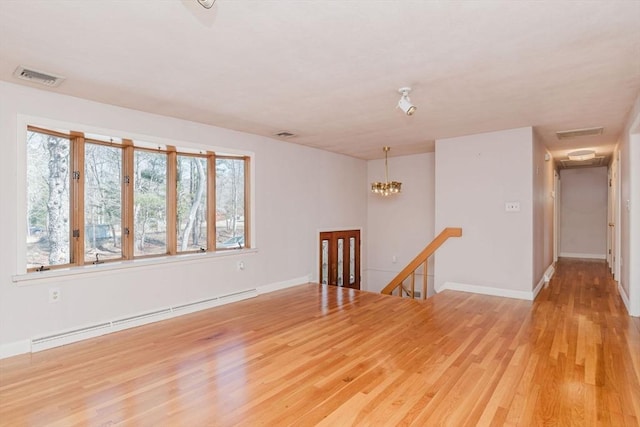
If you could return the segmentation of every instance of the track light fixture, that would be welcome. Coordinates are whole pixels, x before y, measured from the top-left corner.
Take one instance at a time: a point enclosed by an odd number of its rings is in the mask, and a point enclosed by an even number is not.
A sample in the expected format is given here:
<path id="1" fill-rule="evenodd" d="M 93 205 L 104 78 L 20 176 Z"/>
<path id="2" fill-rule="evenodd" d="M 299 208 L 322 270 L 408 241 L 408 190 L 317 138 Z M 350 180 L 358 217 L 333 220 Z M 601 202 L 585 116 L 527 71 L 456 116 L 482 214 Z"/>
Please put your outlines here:
<path id="1" fill-rule="evenodd" d="M 407 87 L 403 87 L 398 90 L 402 95 L 398 103 L 397 107 L 401 109 L 406 115 L 410 116 L 414 114 L 417 108 L 416 106 L 412 104 L 408 96 L 412 88 Z"/>
<path id="2" fill-rule="evenodd" d="M 204 8 L 209 9 L 213 6 L 216 0 L 197 0 L 199 4 L 203 6 Z"/>

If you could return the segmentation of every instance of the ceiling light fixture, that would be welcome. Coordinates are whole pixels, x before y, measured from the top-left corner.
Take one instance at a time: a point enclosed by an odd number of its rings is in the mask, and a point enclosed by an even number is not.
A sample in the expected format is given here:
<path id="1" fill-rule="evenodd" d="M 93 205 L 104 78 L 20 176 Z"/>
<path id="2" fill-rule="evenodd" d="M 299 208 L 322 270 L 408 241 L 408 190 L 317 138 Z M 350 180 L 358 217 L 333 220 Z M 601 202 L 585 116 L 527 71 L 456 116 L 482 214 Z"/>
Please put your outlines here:
<path id="1" fill-rule="evenodd" d="M 594 158 L 595 158 L 595 151 L 593 150 L 577 150 L 579 151 L 575 151 L 568 153 L 568 158 L 573 161 L 583 161 L 590 160 Z"/>
<path id="2" fill-rule="evenodd" d="M 203 6 L 204 8 L 209 9 L 213 6 L 216 0 L 197 0 L 199 4 Z"/>
<path id="3" fill-rule="evenodd" d="M 412 88 L 407 87 L 403 87 L 398 90 L 402 95 L 398 103 L 397 107 L 401 109 L 406 115 L 410 116 L 414 114 L 417 108 L 416 106 L 412 104 L 408 96 Z"/>
<path id="4" fill-rule="evenodd" d="M 383 196 L 387 196 L 391 194 L 395 194 L 401 192 L 401 182 L 393 181 L 389 182 L 388 175 L 388 152 L 391 148 L 386 146 L 382 148 L 385 154 L 385 182 L 373 182 L 371 185 L 371 191 L 376 194 L 379 194 Z"/>

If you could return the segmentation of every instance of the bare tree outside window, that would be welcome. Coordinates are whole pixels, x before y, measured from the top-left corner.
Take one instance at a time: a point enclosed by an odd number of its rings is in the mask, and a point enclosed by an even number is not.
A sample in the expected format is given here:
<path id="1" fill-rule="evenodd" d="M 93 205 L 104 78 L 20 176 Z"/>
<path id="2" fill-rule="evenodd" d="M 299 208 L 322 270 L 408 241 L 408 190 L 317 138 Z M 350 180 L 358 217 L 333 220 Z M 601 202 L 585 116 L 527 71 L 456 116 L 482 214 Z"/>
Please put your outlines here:
<path id="1" fill-rule="evenodd" d="M 178 155 L 177 160 L 177 231 L 178 251 L 189 251 L 203 249 L 207 249 L 207 225 L 206 221 L 207 215 L 207 159 L 201 157 Z"/>
<path id="2" fill-rule="evenodd" d="M 244 192 L 245 174 L 245 160 L 241 158 L 216 158 L 216 242 L 218 248 L 237 248 L 244 247 L 245 243 L 244 239 L 245 223 L 245 208 L 244 204 L 245 196 Z"/>
<path id="3" fill-rule="evenodd" d="M 122 148 L 88 143 L 85 147 L 85 196 L 84 200 L 85 234 L 85 262 L 92 262 L 100 260 L 118 259 L 122 257 L 121 230 L 121 186 Z"/>
<path id="4" fill-rule="evenodd" d="M 134 225 L 135 239 L 134 256 L 167 254 L 166 229 L 166 198 L 167 157 L 165 153 L 159 153 L 136 149 L 134 157 Z"/>
<path id="5" fill-rule="evenodd" d="M 70 263 L 70 245 L 69 196 L 70 178 L 69 174 L 70 156 L 70 139 L 38 132 L 28 131 L 27 136 L 27 192 L 28 196 L 27 215 L 27 268 L 51 265 L 61 265 Z"/>
<path id="6" fill-rule="evenodd" d="M 41 271 L 58 266 L 71 267 L 120 260 L 133 260 L 139 257 L 173 255 L 180 253 L 236 249 L 247 247 L 245 222 L 246 184 L 248 157 L 202 152 L 198 153 L 192 148 L 182 150 L 176 146 L 151 148 L 150 143 L 119 137 L 86 133 L 78 130 L 45 129 L 37 125 L 28 125 L 26 131 L 26 190 L 27 198 L 26 239 L 26 264 L 28 271 Z"/>

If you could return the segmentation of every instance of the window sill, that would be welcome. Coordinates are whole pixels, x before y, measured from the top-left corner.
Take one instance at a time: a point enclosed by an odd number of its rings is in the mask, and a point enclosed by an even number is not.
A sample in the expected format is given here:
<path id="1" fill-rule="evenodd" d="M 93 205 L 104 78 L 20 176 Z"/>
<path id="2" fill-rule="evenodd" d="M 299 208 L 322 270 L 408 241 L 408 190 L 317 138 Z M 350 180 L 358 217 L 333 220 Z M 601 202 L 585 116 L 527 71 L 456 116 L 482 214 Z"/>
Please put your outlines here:
<path id="1" fill-rule="evenodd" d="M 132 260 L 128 261 L 106 262 L 102 264 L 95 265 L 91 264 L 77 267 L 71 267 L 63 269 L 50 270 L 39 272 L 34 272 L 12 275 L 12 281 L 21 285 L 26 285 L 39 282 L 55 280 L 63 277 L 87 275 L 99 275 L 111 271 L 123 270 L 127 269 L 152 268 L 163 265 L 177 263 L 199 263 L 227 257 L 238 256 L 257 253 L 259 251 L 255 248 L 230 250 L 207 253 L 201 253 L 156 257 Z"/>

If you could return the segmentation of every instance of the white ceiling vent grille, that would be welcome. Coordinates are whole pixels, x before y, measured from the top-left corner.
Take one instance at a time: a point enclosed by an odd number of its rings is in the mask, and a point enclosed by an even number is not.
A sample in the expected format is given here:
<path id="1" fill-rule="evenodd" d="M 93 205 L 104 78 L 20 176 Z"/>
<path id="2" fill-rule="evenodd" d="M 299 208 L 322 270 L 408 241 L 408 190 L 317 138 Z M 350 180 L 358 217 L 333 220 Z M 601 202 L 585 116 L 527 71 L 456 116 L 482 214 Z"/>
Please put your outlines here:
<path id="1" fill-rule="evenodd" d="M 19 66 L 13 73 L 14 77 L 34 83 L 38 83 L 50 87 L 56 87 L 60 85 L 65 79 L 64 77 L 55 75 L 32 69 L 23 66 Z"/>
<path id="2" fill-rule="evenodd" d="M 606 166 L 608 158 L 607 156 L 597 156 L 592 159 L 582 161 L 576 160 L 565 159 L 559 160 L 563 168 L 590 167 Z"/>
<path id="3" fill-rule="evenodd" d="M 601 135 L 603 132 L 603 127 L 592 127 L 594 128 L 573 129 L 575 130 L 560 131 L 556 132 L 557 138 L 561 140 L 580 137 L 587 136 Z"/>

